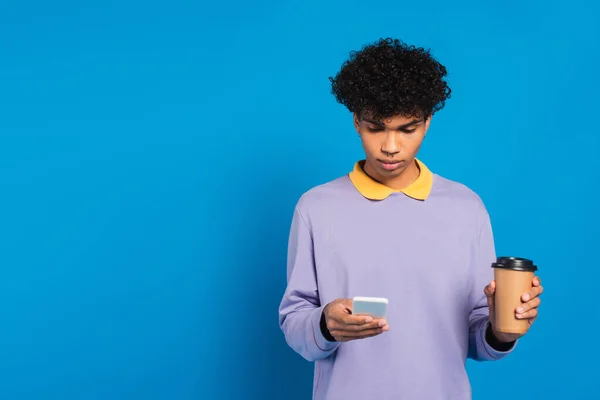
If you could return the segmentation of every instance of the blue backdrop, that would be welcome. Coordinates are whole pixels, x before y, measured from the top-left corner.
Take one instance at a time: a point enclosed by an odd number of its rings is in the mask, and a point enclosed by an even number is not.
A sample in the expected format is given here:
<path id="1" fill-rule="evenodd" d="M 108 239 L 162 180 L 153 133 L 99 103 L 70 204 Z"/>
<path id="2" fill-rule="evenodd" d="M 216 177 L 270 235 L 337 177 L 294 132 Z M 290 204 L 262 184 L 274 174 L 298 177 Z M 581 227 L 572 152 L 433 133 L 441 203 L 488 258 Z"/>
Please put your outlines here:
<path id="1" fill-rule="evenodd" d="M 289 349 L 277 325 L 277 308 L 284 289 L 287 236 L 295 201 L 306 189 L 348 173 L 362 152 L 349 115 L 330 95 L 328 77 L 334 74 L 352 49 L 389 35 L 429 49 L 449 70 L 453 95 L 446 108 L 436 115 L 420 156 L 434 172 L 465 183 L 481 195 L 491 214 L 499 253 L 531 257 L 538 263 L 546 291 L 538 322 L 513 355 L 498 363 L 468 363 L 475 399 L 590 399 L 597 395 L 597 283 L 600 276 L 595 247 L 600 234 L 596 184 L 599 170 L 599 131 L 595 116 L 598 108 L 599 10 L 591 1 L 553 1 L 441 2 L 266 1 L 242 2 L 53 2 L 4 0 L 0 5 L 0 300 L 0 399 L 25 399 L 308 399 L 311 393 L 312 367 Z"/>

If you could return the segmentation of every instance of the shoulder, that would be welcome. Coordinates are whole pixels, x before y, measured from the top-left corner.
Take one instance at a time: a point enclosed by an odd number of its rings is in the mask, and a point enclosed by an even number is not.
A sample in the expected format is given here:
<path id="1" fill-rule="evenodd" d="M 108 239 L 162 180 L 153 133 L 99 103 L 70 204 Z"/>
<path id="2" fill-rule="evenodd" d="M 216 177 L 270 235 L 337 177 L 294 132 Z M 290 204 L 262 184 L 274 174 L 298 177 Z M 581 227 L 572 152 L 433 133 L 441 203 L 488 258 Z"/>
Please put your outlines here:
<path id="1" fill-rule="evenodd" d="M 329 213 L 336 207 L 343 205 L 347 205 L 356 199 L 356 191 L 347 174 L 330 181 L 313 187 L 302 194 L 298 200 L 296 206 L 296 212 L 308 220 L 313 216 L 322 215 Z"/>
<path id="2" fill-rule="evenodd" d="M 347 197 L 352 194 L 353 190 L 352 184 L 347 174 L 322 184 L 313 187 L 302 194 L 299 199 L 297 205 L 301 210 L 307 210 L 324 203 L 330 203 Z"/>
<path id="3" fill-rule="evenodd" d="M 483 204 L 479 194 L 465 184 L 454 180 L 449 179 L 437 174 L 434 174 L 434 183 L 432 191 L 433 195 L 441 196 L 460 202 L 467 204 Z"/>
<path id="4" fill-rule="evenodd" d="M 437 201 L 442 204 L 441 206 L 449 209 L 460 214 L 465 214 L 475 216 L 480 220 L 488 218 L 487 210 L 483 201 L 479 194 L 465 184 L 457 181 L 446 178 L 434 173 L 434 183 L 431 194 L 432 200 Z"/>

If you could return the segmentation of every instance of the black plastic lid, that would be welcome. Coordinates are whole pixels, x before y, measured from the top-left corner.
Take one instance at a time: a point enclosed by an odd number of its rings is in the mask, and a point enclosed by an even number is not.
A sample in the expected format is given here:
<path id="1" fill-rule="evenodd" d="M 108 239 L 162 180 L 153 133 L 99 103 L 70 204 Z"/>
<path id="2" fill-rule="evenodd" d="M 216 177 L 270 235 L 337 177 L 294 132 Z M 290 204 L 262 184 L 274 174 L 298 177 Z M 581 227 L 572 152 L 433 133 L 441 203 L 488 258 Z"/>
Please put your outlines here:
<path id="1" fill-rule="evenodd" d="M 523 258 L 515 257 L 498 257 L 495 263 L 492 264 L 492 268 L 501 268 L 520 271 L 537 271 L 537 266 L 535 266 L 531 260 Z"/>

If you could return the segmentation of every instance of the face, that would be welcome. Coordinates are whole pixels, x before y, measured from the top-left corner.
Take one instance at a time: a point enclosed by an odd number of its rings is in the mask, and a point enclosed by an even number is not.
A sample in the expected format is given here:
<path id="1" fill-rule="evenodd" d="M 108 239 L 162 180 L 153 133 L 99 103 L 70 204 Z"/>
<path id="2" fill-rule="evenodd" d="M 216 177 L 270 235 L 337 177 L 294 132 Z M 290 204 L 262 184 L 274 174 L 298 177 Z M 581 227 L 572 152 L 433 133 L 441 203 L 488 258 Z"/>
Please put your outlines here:
<path id="1" fill-rule="evenodd" d="M 400 177 L 411 168 L 415 168 L 418 175 L 418 170 L 414 162 L 415 157 L 418 152 L 429 126 L 431 117 L 424 121 L 423 118 L 397 116 L 381 121 L 374 121 L 364 117 L 360 118 L 355 113 L 354 120 L 355 127 L 361 138 L 366 158 L 365 171 L 374 178 L 385 183 Z"/>

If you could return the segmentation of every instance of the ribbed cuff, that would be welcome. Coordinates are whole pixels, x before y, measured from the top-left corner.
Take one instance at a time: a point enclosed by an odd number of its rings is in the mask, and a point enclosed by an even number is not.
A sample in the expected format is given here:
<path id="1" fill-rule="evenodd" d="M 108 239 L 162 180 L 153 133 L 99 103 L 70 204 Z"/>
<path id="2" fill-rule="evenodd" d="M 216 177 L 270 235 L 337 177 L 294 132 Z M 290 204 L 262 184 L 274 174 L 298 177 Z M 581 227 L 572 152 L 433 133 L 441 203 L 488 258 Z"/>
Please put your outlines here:
<path id="1" fill-rule="evenodd" d="M 314 339 L 317 346 L 320 350 L 324 352 L 328 352 L 334 350 L 340 343 L 336 341 L 331 341 L 331 335 L 329 332 L 329 339 L 325 336 L 321 329 L 321 321 L 323 317 L 323 312 L 324 306 L 321 306 L 313 311 L 312 320 L 312 326 Z"/>
<path id="2" fill-rule="evenodd" d="M 499 352 L 506 352 L 511 350 L 514 346 L 516 342 L 515 341 L 506 343 L 500 342 L 493 333 L 491 326 L 491 324 L 487 324 L 485 335 L 485 340 L 490 347 Z"/>
<path id="3" fill-rule="evenodd" d="M 320 325 L 320 329 L 322 334 L 327 341 L 332 342 L 336 342 L 335 338 L 332 336 L 328 328 L 327 329 L 326 319 L 323 311 L 321 312 Z"/>
<path id="4" fill-rule="evenodd" d="M 489 354 L 492 359 L 498 359 L 502 358 L 508 354 L 513 351 L 516 346 L 518 341 L 507 343 L 503 343 L 499 342 L 492 332 L 491 325 L 488 320 L 483 326 L 481 335 L 483 344 L 485 351 Z"/>

